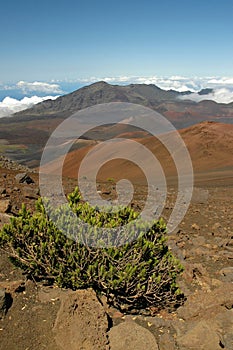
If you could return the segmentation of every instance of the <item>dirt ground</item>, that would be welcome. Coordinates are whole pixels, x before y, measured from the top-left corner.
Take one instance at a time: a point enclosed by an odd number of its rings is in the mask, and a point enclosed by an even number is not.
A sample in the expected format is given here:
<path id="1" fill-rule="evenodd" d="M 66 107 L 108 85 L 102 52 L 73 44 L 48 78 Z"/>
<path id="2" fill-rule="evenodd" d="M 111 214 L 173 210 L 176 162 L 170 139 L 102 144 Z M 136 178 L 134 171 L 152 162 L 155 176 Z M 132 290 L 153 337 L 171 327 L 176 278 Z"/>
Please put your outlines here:
<path id="1" fill-rule="evenodd" d="M 233 244 L 233 208 L 232 204 L 233 192 L 233 178 L 231 173 L 213 174 L 202 173 L 197 176 L 192 200 L 187 213 L 177 229 L 169 235 L 168 244 L 176 256 L 180 258 L 186 269 L 180 283 L 184 292 L 188 297 L 200 292 L 212 291 L 219 287 L 224 288 L 224 283 L 228 284 L 233 282 Z M 45 299 L 48 288 L 41 283 L 37 284 L 27 279 L 20 269 L 14 267 L 9 261 L 6 253 L 0 251 L 0 288 L 5 288 L 12 298 L 9 302 L 9 310 L 5 316 L 0 322 L 0 350 L 38 350 L 42 349 L 53 350 L 61 349 L 56 342 L 53 329 L 62 300 L 50 290 Z M 26 202 L 28 208 L 32 208 L 38 195 L 38 175 L 33 173 L 28 175 L 35 181 L 31 184 L 21 184 L 16 181 L 15 176 L 20 171 L 10 169 L 0 168 L 0 200 L 10 200 L 8 212 L 17 214 L 22 202 Z M 168 198 L 162 214 L 166 220 L 169 216 L 176 200 L 176 189 L 171 184 L 168 189 Z M 110 182 L 99 184 L 99 189 L 103 194 L 103 198 L 115 198 L 115 186 Z M 143 204 L 143 200 L 146 196 L 146 189 L 142 186 L 138 186 L 133 201 L 133 206 L 139 209 Z M 109 310 L 110 321 L 109 326 L 119 324 L 125 316 L 115 310 Z M 160 333 L 156 327 L 148 328 L 143 317 L 139 315 L 138 323 L 149 329 L 158 338 Z M 65 179 L 66 192 L 70 192 L 76 184 L 75 180 Z M 161 312 L 159 317 L 166 320 L 176 316 Z M 166 349 L 184 349 L 178 346 Z M 159 349 L 164 349 L 161 344 Z M 223 345 L 227 349 L 231 349 Z"/>

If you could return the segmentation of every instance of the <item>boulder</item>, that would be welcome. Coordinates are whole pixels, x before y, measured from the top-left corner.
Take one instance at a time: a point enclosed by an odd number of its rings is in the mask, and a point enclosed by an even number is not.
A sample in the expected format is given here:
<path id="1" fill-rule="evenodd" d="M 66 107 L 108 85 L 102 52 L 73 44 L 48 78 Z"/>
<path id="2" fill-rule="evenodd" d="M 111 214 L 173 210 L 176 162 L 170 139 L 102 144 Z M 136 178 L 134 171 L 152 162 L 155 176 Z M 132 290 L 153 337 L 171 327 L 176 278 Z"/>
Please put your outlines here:
<path id="1" fill-rule="evenodd" d="M 197 292 L 192 295 L 190 295 L 184 305 L 180 307 L 177 311 L 177 316 L 185 320 L 189 320 L 194 318 L 199 319 L 203 317 L 210 318 L 213 313 L 215 314 L 220 313 L 226 308 L 233 304 L 233 283 L 225 283 L 223 288 L 222 286 L 215 289 L 211 291 L 204 291 L 202 290 Z"/>
<path id="2" fill-rule="evenodd" d="M 40 189 L 36 188 L 27 187 L 23 189 L 23 194 L 25 198 L 32 199 L 36 199 L 38 198 L 39 190 Z"/>
<path id="3" fill-rule="evenodd" d="M 233 282 L 233 267 L 226 267 L 220 270 L 220 274 L 222 277 L 224 281 L 229 282 Z"/>
<path id="4" fill-rule="evenodd" d="M 11 207 L 11 203 L 9 199 L 4 199 L 0 200 L 0 213 L 5 213 L 9 212 Z"/>
<path id="5" fill-rule="evenodd" d="M 196 324 L 192 324 L 189 329 L 185 334 L 178 337 L 177 337 L 176 341 L 178 346 L 180 350 L 220 350 L 221 348 L 220 343 L 220 339 L 218 335 L 211 327 L 207 322 L 202 320 Z"/>
<path id="6" fill-rule="evenodd" d="M 218 333 L 219 334 L 221 334 L 221 342 L 223 346 L 221 346 L 225 349 L 229 350 L 233 349 L 233 309 L 229 310 L 226 309 L 225 311 L 220 314 L 217 315 L 213 321 L 213 325 Z"/>
<path id="7" fill-rule="evenodd" d="M 5 187 L 0 186 L 0 195 L 2 195 L 6 194 L 6 190 Z"/>
<path id="8" fill-rule="evenodd" d="M 0 214 L 0 230 L 5 224 L 9 224 L 10 222 L 10 220 L 11 216 L 7 214 L 1 213 Z"/>
<path id="9" fill-rule="evenodd" d="M 165 333 L 161 335 L 159 339 L 159 350 L 176 350 L 177 348 L 175 344 L 175 340 L 170 333 Z"/>
<path id="10" fill-rule="evenodd" d="M 18 280 L 14 281 L 0 281 L 0 290 L 2 289 L 6 291 L 9 295 L 9 293 L 11 294 L 23 292 L 25 289 L 25 284 L 23 280 Z"/>
<path id="11" fill-rule="evenodd" d="M 91 288 L 86 290 L 79 290 L 65 295 L 61 302 L 61 306 L 56 319 L 54 327 L 55 338 L 56 342 L 60 349 L 65 350 L 81 350 L 79 349 L 88 350 L 109 350 L 107 337 L 108 323 L 108 319 L 103 307 L 98 300 L 95 293 Z"/>
<path id="12" fill-rule="evenodd" d="M 228 333 L 224 335 L 222 341 L 221 340 L 222 348 L 225 348 L 227 350 L 231 350 L 233 347 L 233 333 Z"/>
<path id="13" fill-rule="evenodd" d="M 111 350 L 140 350 L 144 349 L 149 350 L 158 350 L 158 346 L 155 338 L 151 332 L 147 329 L 141 326 L 134 322 L 125 322 L 113 327 L 109 332 L 109 336 L 110 346 Z"/>

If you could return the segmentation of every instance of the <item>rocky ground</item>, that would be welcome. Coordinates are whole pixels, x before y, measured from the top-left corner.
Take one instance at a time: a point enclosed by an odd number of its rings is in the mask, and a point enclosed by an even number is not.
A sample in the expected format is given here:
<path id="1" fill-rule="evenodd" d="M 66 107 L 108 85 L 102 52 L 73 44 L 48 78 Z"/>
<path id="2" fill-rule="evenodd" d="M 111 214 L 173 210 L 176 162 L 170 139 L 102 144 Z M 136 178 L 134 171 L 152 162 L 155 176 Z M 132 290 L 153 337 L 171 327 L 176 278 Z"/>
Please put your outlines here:
<path id="1" fill-rule="evenodd" d="M 145 349 L 150 350 L 202 350 L 233 349 L 233 213 L 232 209 L 233 185 L 231 181 L 225 182 L 214 179 L 210 182 L 205 180 L 196 183 L 192 200 L 188 212 L 176 231 L 169 235 L 168 243 L 175 255 L 181 260 L 185 267 L 185 271 L 180 279 L 180 285 L 187 298 L 184 305 L 170 314 L 166 310 L 150 315 L 127 315 L 107 306 L 104 299 L 99 300 L 92 290 L 73 291 L 50 287 L 27 280 L 20 270 L 11 265 L 5 252 L 0 252 L 0 350 L 37 350 L 41 349 L 54 350 L 128 350 L 132 349 L 137 350 Z M 23 201 L 29 208 L 34 209 L 34 203 L 39 194 L 38 175 L 5 160 L 1 158 L 0 167 L 0 226 L 9 221 L 9 215 L 16 215 Z M 168 199 L 162 215 L 167 219 L 173 207 L 176 196 L 175 188 L 169 187 Z M 110 183 L 101 183 L 99 188 L 105 198 L 114 196 L 114 185 Z M 138 186 L 133 206 L 140 207 L 140 201 L 145 195 L 145 188 Z M 75 184 L 75 180 L 65 179 L 66 192 L 70 192 Z"/>

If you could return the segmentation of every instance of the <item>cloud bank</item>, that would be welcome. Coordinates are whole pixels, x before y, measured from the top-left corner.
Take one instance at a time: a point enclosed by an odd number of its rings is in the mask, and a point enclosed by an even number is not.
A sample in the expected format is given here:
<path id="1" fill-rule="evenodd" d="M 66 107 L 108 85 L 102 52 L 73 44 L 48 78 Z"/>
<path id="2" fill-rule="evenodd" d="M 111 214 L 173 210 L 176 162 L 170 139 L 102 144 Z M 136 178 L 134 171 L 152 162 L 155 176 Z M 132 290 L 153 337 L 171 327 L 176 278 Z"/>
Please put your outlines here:
<path id="1" fill-rule="evenodd" d="M 34 81 L 36 82 L 33 82 L 19 81 L 16 85 L 17 88 L 21 89 L 24 93 L 32 92 L 40 92 L 47 93 L 60 94 L 63 92 L 58 84 L 42 82 Z"/>
<path id="2" fill-rule="evenodd" d="M 2 102 L 0 102 L 0 118 L 10 116 L 15 113 L 29 108 L 33 106 L 34 104 L 50 99 L 55 99 L 59 96 L 47 96 L 43 97 L 33 96 L 31 97 L 24 97 L 23 99 L 19 100 L 9 97 L 4 98 Z"/>
<path id="3" fill-rule="evenodd" d="M 42 82 L 36 81 L 32 82 L 20 81 L 15 84 L 10 85 L 6 85 L 0 84 L 0 89 L 3 90 L 17 90 L 24 94 L 38 93 L 51 94 L 61 94 L 64 92 L 63 91 L 58 83 Z"/>
<path id="4" fill-rule="evenodd" d="M 218 103 L 225 103 L 227 104 L 233 102 L 233 90 L 232 90 L 225 88 L 219 88 L 221 89 L 216 89 L 212 92 L 208 94 L 204 95 L 199 95 L 198 93 L 194 93 L 184 96 L 182 96 L 179 98 L 184 100 L 187 99 L 192 100 L 196 102 L 199 102 L 203 100 L 212 100 Z"/>

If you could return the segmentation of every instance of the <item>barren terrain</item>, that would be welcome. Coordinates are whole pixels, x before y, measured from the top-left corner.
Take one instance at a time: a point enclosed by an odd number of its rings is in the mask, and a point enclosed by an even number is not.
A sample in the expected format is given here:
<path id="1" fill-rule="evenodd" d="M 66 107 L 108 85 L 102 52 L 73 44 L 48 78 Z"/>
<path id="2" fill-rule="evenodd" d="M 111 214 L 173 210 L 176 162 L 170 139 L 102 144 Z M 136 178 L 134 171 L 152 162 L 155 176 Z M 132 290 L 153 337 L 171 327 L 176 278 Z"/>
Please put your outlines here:
<path id="1" fill-rule="evenodd" d="M 8 292 L 8 310 L 0 322 L 0 350 L 33 350 L 46 349 L 50 350 L 107 349 L 117 350 L 124 349 L 195 350 L 202 349 L 208 350 L 223 349 L 232 350 L 233 344 L 233 222 L 232 208 L 233 188 L 232 177 L 224 176 L 223 170 L 220 179 L 216 176 L 209 181 L 209 172 L 203 172 L 202 177 L 197 176 L 191 204 L 187 213 L 176 231 L 168 236 L 169 247 L 185 266 L 185 271 L 180 280 L 180 286 L 188 299 L 184 305 L 172 313 L 151 311 L 148 315 L 126 315 L 106 305 L 104 299 L 100 302 L 91 290 L 78 292 L 66 291 L 30 281 L 8 261 L 6 253 L 1 252 L 0 261 L 0 287 Z M 1 208 L 1 222 L 8 221 L 8 215 L 16 215 L 23 201 L 32 209 L 38 194 L 38 175 L 34 173 L 27 173 L 35 182 L 30 184 L 18 182 L 15 176 L 23 170 L 4 162 L 0 168 Z M 111 181 L 100 182 L 98 186 L 104 198 L 115 198 L 115 186 Z M 176 197 L 176 188 L 169 185 L 167 202 L 163 212 L 165 219 L 169 217 Z M 146 186 L 138 184 L 137 189 L 132 205 L 139 210 L 143 204 L 142 200 L 146 194 Z M 77 183 L 74 179 L 64 178 L 66 192 L 70 192 Z"/>
<path id="2" fill-rule="evenodd" d="M 233 125 L 211 122 L 204 122 L 181 130 L 179 132 L 190 154 L 193 170 L 195 176 L 194 180 L 199 183 L 202 179 L 207 182 L 215 180 L 228 183 L 232 181 L 233 167 L 233 142 Z M 119 147 L 111 147 L 111 157 L 113 160 L 105 163 L 98 173 L 97 179 L 100 181 L 105 181 L 109 178 L 113 178 L 117 181 L 123 177 L 139 184 L 146 184 L 145 176 L 142 170 L 132 161 L 128 161 L 124 159 L 119 159 Z M 162 166 L 168 182 L 174 185 L 177 180 L 177 170 L 174 161 L 174 155 L 176 155 L 176 149 L 172 149 L 173 153 L 172 155 L 162 143 L 155 137 L 143 135 L 137 132 L 118 134 L 117 137 L 128 138 L 139 142 L 152 152 L 159 161 Z M 82 143 L 81 147 L 70 152 L 65 156 L 57 160 L 56 158 L 44 167 L 43 171 L 53 174 L 57 174 L 61 159 L 64 159 L 63 176 L 76 179 L 81 162 L 84 158 L 98 143 L 89 140 L 86 145 Z M 93 153 L 87 166 L 85 176 L 88 178 L 94 171 L 96 167 L 95 157 L 100 154 L 104 157 L 104 153 Z M 130 159 L 137 159 L 137 150 L 128 154 Z M 165 142 L 171 138 L 171 134 L 166 134 L 161 136 Z M 144 164 L 147 168 L 151 166 L 150 162 Z M 123 151 L 125 146 L 123 145 Z"/>

